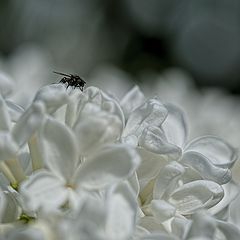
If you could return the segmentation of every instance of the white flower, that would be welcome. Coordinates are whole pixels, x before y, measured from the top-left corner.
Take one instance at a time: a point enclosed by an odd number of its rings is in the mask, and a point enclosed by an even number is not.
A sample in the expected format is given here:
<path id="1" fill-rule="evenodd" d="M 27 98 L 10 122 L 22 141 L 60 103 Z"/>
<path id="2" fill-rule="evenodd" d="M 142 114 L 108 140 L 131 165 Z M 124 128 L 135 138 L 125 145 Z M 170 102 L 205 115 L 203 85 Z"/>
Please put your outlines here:
<path id="1" fill-rule="evenodd" d="M 75 193 L 84 190 L 90 191 L 105 188 L 130 177 L 139 165 L 139 158 L 135 150 L 128 146 L 122 144 L 106 145 L 117 140 L 123 126 L 123 116 L 120 108 L 115 101 L 95 88 L 90 88 L 80 95 L 77 95 L 78 101 L 74 103 L 79 107 L 68 112 L 68 106 L 73 102 L 67 103 L 65 115 L 68 113 L 76 117 L 71 122 L 72 129 L 63 123 L 49 116 L 47 118 L 37 136 L 38 147 L 42 153 L 37 157 L 42 158 L 47 167 L 51 171 L 40 170 L 33 173 L 20 187 L 20 192 L 26 201 L 26 209 L 35 211 L 41 208 L 49 210 L 55 210 L 68 201 L 73 205 L 77 205 Z M 40 102 L 44 103 L 47 110 L 51 112 L 57 109 L 62 104 L 58 104 L 60 98 L 56 94 L 52 94 L 51 86 L 38 93 L 35 102 Z M 52 107 L 56 106 L 56 109 Z"/>
<path id="2" fill-rule="evenodd" d="M 145 97 L 143 93 L 140 90 L 138 86 L 134 86 L 130 91 L 128 91 L 122 99 L 121 102 L 121 106 L 122 108 L 126 119 L 128 119 L 129 115 L 137 108 L 141 106 L 145 101 Z"/>
<path id="3" fill-rule="evenodd" d="M 131 237 L 135 230 L 136 224 L 137 206 L 137 202 L 135 197 L 131 189 L 125 184 L 121 183 L 121 184 L 114 185 L 110 188 L 103 194 L 86 195 L 83 203 L 81 207 L 76 214 L 73 215 L 70 219 L 66 218 L 60 226 L 62 230 L 59 232 L 63 232 L 63 239 L 67 238 L 72 240 L 79 239 L 79 237 L 84 240 L 90 239 L 101 240 L 112 240 L 110 239 L 119 240 L 125 240 Z M 71 236 L 69 238 L 69 232 L 71 232 Z"/>
<path id="4" fill-rule="evenodd" d="M 171 104 L 163 104 L 157 99 L 150 100 L 138 107 L 141 94 L 138 89 L 134 89 L 129 94 L 128 99 L 133 99 L 133 111 L 127 110 L 128 118 L 127 123 L 122 136 L 123 141 L 131 144 L 136 147 L 142 158 L 142 162 L 137 172 L 140 184 L 140 191 L 139 195 L 141 206 L 144 216 L 141 220 L 141 225 L 151 231 L 174 231 L 174 223 L 178 217 L 184 219 L 184 216 L 188 216 L 203 208 L 208 209 L 215 214 L 221 211 L 228 205 L 231 198 L 224 200 L 224 204 L 217 204 L 223 199 L 224 193 L 224 189 L 219 185 L 231 181 L 231 169 L 237 158 L 235 150 L 228 144 L 219 138 L 212 136 L 206 136 L 199 138 L 187 143 L 188 128 L 184 113 L 177 107 Z M 173 161 L 177 159 L 178 163 Z"/>
<path id="5" fill-rule="evenodd" d="M 237 227 L 230 223 L 220 220 L 215 219 L 204 212 L 197 212 L 193 217 L 192 222 L 188 230 L 184 239 L 189 240 L 201 239 L 214 240 L 226 240 L 228 239 L 235 240 L 239 239 L 240 233 L 240 231 Z"/>
<path id="6" fill-rule="evenodd" d="M 81 92 L 74 90 L 67 95 L 66 90 L 62 84 L 55 84 L 53 85 L 47 86 L 41 89 L 37 94 L 34 101 L 36 102 L 41 101 L 45 106 L 48 113 L 55 116 L 59 120 L 71 128 L 72 128 L 77 138 L 79 149 L 82 155 L 86 155 L 101 146 L 107 143 L 113 143 L 119 139 L 124 127 L 124 117 L 121 108 L 117 101 L 100 90 L 94 87 L 90 87 Z"/>
<path id="7" fill-rule="evenodd" d="M 175 106 L 166 103 L 165 106 L 168 111 L 167 117 L 160 127 L 151 126 L 145 129 L 139 140 L 139 144 L 143 149 L 155 154 L 167 156 L 171 159 L 178 160 L 183 164 L 191 168 L 196 172 L 204 179 L 213 180 L 220 184 L 225 184 L 231 180 L 231 168 L 237 159 L 236 151 L 228 144 L 218 137 L 210 136 L 205 136 L 195 139 L 188 143 L 186 143 L 187 135 L 187 124 L 184 115 L 180 109 Z M 159 160 L 163 158 L 159 156 Z"/>
<path id="8" fill-rule="evenodd" d="M 175 105 L 161 102 L 158 97 L 146 99 L 137 86 L 130 90 L 120 101 L 113 95 L 94 87 L 88 87 L 83 92 L 76 89 L 66 88 L 61 84 L 52 84 L 39 89 L 29 108 L 24 109 L 7 99 L 12 89 L 9 79 L 0 76 L 0 86 L 6 86 L 6 91 L 0 90 L 0 172 L 0 231 L 4 240 L 19 240 L 23 239 L 40 240 L 79 240 L 159 240 L 163 239 L 180 240 L 214 239 L 219 240 L 238 239 L 240 235 L 238 209 L 239 186 L 231 179 L 231 170 L 237 158 L 235 149 L 222 139 L 208 135 L 188 141 L 188 125 L 184 112 Z"/>
<path id="9" fill-rule="evenodd" d="M 124 130 L 122 136 L 122 141 L 130 144 L 134 146 L 136 146 L 139 144 L 139 140 L 141 137 L 146 128 L 153 126 L 156 127 L 160 127 L 163 122 L 167 116 L 167 110 L 159 100 L 160 99 L 154 98 L 156 99 L 150 99 L 143 104 L 139 107 L 132 111 L 128 118 L 125 129 Z"/>
<path id="10" fill-rule="evenodd" d="M 21 156 L 21 151 L 34 133 L 35 133 L 40 126 L 44 118 L 44 106 L 39 103 L 34 103 L 23 113 L 19 115 L 20 108 L 13 104 L 6 104 L 5 100 L 0 96 L 0 114 L 1 118 L 0 135 L 0 152 L 1 170 L 12 184 L 17 184 L 22 181 L 25 177 L 25 175 L 19 160 L 20 154 Z"/>
<path id="11" fill-rule="evenodd" d="M 229 144 L 225 142 L 221 139 L 214 136 L 205 136 L 196 139 L 192 141 L 185 147 L 183 155 L 180 161 L 185 165 L 189 166 L 197 172 L 205 179 L 212 180 L 220 184 L 225 184 L 231 180 L 231 170 L 230 170 L 237 159 L 236 151 Z"/>
<path id="12" fill-rule="evenodd" d="M 186 172 L 185 168 L 177 162 L 172 162 L 161 169 L 155 181 L 145 187 L 143 191 L 140 194 L 140 200 L 142 204 L 142 210 L 145 216 L 142 218 L 148 219 L 150 226 L 156 224 L 160 225 L 163 228 L 170 232 L 174 231 L 175 226 L 173 221 L 177 221 L 173 218 L 181 218 L 188 217 L 200 209 L 209 209 L 217 204 L 223 198 L 224 194 L 223 188 L 215 182 L 207 180 L 194 180 L 184 183 L 184 175 Z"/>

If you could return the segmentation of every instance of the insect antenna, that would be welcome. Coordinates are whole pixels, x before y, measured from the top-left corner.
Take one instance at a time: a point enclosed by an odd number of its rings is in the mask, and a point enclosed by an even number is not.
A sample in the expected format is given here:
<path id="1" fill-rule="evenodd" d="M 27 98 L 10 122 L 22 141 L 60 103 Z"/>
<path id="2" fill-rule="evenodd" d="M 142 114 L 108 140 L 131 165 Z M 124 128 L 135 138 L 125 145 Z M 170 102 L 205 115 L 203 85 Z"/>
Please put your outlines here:
<path id="1" fill-rule="evenodd" d="M 59 72 L 53 71 L 53 73 L 64 76 L 71 77 L 71 75 L 69 74 L 67 74 Z"/>

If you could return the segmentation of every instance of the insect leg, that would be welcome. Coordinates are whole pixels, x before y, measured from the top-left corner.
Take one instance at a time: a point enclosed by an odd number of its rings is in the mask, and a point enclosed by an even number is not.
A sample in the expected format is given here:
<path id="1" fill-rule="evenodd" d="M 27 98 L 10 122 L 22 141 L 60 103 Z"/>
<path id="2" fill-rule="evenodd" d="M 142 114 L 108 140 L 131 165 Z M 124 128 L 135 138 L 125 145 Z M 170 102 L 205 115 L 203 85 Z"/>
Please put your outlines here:
<path id="1" fill-rule="evenodd" d="M 66 83 L 67 82 L 67 78 L 65 77 L 63 77 L 60 81 L 59 83 Z"/>

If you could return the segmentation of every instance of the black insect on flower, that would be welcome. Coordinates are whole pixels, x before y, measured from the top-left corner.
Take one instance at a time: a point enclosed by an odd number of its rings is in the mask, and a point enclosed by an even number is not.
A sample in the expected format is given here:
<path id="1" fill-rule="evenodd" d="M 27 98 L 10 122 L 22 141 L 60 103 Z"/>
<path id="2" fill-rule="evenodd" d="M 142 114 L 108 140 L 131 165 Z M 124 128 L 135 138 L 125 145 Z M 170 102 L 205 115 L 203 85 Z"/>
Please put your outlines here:
<path id="1" fill-rule="evenodd" d="M 74 88 L 79 88 L 82 92 L 86 83 L 82 78 L 77 75 L 69 74 L 67 74 L 59 72 L 53 71 L 55 73 L 59 75 L 65 76 L 60 80 L 59 84 L 60 83 L 67 84 L 67 89 L 70 86 Z"/>

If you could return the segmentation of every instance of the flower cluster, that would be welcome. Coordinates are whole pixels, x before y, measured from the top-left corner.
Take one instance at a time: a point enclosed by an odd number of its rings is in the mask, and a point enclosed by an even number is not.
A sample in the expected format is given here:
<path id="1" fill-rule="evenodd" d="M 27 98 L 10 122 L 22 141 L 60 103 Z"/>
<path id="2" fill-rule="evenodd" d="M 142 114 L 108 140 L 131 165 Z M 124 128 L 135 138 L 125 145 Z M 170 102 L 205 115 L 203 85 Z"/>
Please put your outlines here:
<path id="1" fill-rule="evenodd" d="M 30 105 L 25 109 L 8 99 L 14 84 L 3 74 L 0 78 L 0 234 L 0 240 L 19 240 L 23 239 L 40 240 L 68 239 L 73 240 L 111 240 L 220 239 L 237 239 L 240 235 L 238 205 L 239 186 L 232 181 L 231 170 L 237 159 L 236 150 L 222 139 L 210 135 L 188 140 L 188 125 L 184 112 L 178 107 L 169 103 L 162 103 L 157 96 L 147 99 L 136 85 L 120 100 L 93 86 L 87 88 L 82 92 L 78 89 L 68 89 L 62 84 L 51 84 L 39 89 Z"/>

